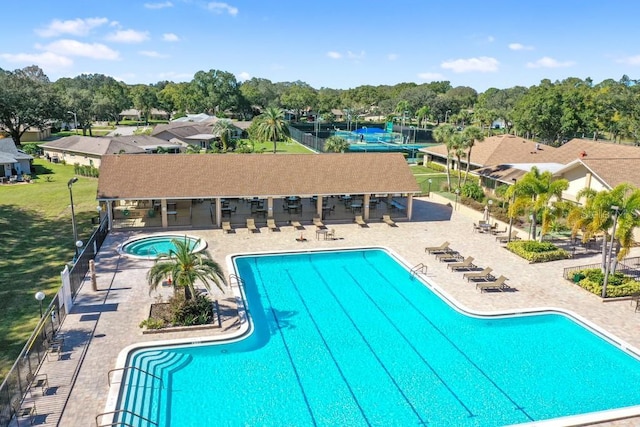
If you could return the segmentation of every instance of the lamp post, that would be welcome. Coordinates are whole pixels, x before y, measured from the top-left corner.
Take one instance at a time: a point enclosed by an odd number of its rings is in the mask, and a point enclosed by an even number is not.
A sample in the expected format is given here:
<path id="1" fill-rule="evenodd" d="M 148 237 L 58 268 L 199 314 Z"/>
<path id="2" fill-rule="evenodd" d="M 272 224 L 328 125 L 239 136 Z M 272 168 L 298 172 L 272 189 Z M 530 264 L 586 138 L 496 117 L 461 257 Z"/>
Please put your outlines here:
<path id="1" fill-rule="evenodd" d="M 491 208 L 494 200 L 490 199 L 488 201 L 488 221 L 490 225 L 491 219 Z"/>
<path id="2" fill-rule="evenodd" d="M 460 189 L 458 187 L 455 191 L 455 209 L 457 212 L 458 206 L 458 198 L 460 193 Z"/>
<path id="3" fill-rule="evenodd" d="M 39 291 L 35 293 L 35 298 L 39 303 L 40 316 L 41 320 L 43 316 L 43 300 L 45 299 L 45 295 L 44 292 L 40 291 Z"/>
<path id="4" fill-rule="evenodd" d="M 79 242 L 77 232 L 77 227 L 76 223 L 74 205 L 72 189 L 73 184 L 78 181 L 78 177 L 72 177 L 68 182 L 68 187 L 70 195 L 71 209 L 72 225 L 74 241 L 76 244 L 76 257 L 78 254 L 78 248 L 77 243 Z M 80 247 L 83 245 L 81 243 Z"/>
<path id="5" fill-rule="evenodd" d="M 603 281 L 602 298 L 606 298 L 606 294 L 608 282 L 608 277 L 610 273 L 610 268 L 612 259 L 613 247 L 618 217 L 620 208 L 614 205 L 610 207 L 613 212 L 614 220 L 609 249 L 608 254 L 606 261 L 604 277 Z"/>
<path id="6" fill-rule="evenodd" d="M 69 111 L 66 113 L 72 114 L 74 118 L 74 133 L 77 134 L 77 116 L 75 112 Z"/>
<path id="7" fill-rule="evenodd" d="M 432 180 L 430 177 L 428 180 L 428 193 L 427 197 L 430 197 L 430 193 L 431 189 Z"/>

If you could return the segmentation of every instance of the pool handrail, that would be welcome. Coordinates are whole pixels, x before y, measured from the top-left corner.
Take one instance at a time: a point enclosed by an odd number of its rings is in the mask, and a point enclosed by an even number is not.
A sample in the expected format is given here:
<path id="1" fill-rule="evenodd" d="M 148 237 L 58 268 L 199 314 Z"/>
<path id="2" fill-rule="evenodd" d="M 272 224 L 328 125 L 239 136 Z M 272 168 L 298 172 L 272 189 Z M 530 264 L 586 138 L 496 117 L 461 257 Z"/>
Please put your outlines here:
<path id="1" fill-rule="evenodd" d="M 146 371 L 138 367 L 134 366 L 124 366 L 126 367 L 116 368 L 109 370 L 107 375 L 108 377 L 108 384 L 110 387 L 111 383 L 111 373 L 115 372 L 116 371 L 124 371 L 128 369 L 132 369 L 137 370 L 143 373 L 159 380 L 160 382 L 161 388 L 164 388 L 163 382 L 162 378 L 156 375 Z"/>
<path id="2" fill-rule="evenodd" d="M 134 412 L 130 411 L 126 409 L 120 409 L 116 410 L 103 413 L 97 415 L 95 419 L 96 423 L 96 427 L 104 427 L 118 425 L 123 425 L 130 426 L 130 424 L 121 422 L 123 421 L 115 422 L 115 421 L 108 424 L 99 424 L 98 421 L 99 418 L 105 415 L 115 415 L 121 413 L 125 413 L 130 414 L 156 426 L 158 426 L 158 423 L 153 421 Z"/>

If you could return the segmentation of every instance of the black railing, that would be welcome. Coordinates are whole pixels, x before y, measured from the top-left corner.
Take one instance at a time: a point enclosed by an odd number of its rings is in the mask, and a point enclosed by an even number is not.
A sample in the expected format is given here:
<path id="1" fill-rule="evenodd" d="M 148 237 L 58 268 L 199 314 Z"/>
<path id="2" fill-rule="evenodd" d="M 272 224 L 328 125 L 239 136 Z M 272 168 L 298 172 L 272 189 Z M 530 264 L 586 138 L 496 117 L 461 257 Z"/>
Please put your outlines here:
<path id="1" fill-rule="evenodd" d="M 291 138 L 315 151 L 320 152 L 324 152 L 325 139 L 318 136 L 314 133 L 304 132 L 296 128 L 289 126 L 289 130 Z"/>
<path id="2" fill-rule="evenodd" d="M 640 257 L 629 257 L 617 262 L 615 271 L 623 274 L 636 280 L 640 280 Z M 574 274 L 580 271 L 590 269 L 602 269 L 602 263 L 598 263 L 596 264 L 590 264 L 575 266 L 564 268 L 563 275 L 564 279 L 569 280 L 573 280 Z"/>
<path id="3" fill-rule="evenodd" d="M 62 302 L 62 292 L 58 291 L 49 305 L 20 354 L 0 386 L 0 427 L 8 427 L 14 412 L 12 402 L 21 401 L 30 388 L 29 378 L 35 374 L 47 353 L 49 345 L 67 314 L 66 306 Z M 94 258 L 108 233 L 107 218 L 106 215 L 98 227 L 91 236 L 70 270 L 70 278 L 73 299 L 76 295 L 88 270 L 89 260 Z"/>

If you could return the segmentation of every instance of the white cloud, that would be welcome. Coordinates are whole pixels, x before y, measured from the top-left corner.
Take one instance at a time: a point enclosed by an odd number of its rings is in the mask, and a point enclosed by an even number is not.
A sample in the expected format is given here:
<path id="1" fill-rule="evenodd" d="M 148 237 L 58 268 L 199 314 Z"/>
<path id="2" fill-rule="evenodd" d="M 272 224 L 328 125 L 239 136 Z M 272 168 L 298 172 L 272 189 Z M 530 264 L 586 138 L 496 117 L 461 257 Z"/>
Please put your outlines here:
<path id="1" fill-rule="evenodd" d="M 475 71 L 480 72 L 494 72 L 498 70 L 499 63 L 495 58 L 487 57 L 476 57 L 478 58 L 459 59 L 446 61 L 441 64 L 441 68 L 448 69 L 456 73 L 473 72 Z"/>
<path id="2" fill-rule="evenodd" d="M 207 9 L 212 12 L 219 14 L 225 13 L 225 12 L 232 16 L 236 16 L 239 12 L 238 8 L 232 6 L 226 3 L 220 2 L 211 2 L 207 4 Z"/>
<path id="3" fill-rule="evenodd" d="M 342 54 L 338 52 L 332 51 L 328 51 L 326 55 L 330 58 L 335 59 L 340 59 L 342 58 Z"/>
<path id="4" fill-rule="evenodd" d="M 132 30 L 119 30 L 114 33 L 109 34 L 106 39 L 113 42 L 124 43 L 140 43 L 149 39 L 149 36 L 148 32 Z"/>
<path id="5" fill-rule="evenodd" d="M 637 56 L 632 56 L 624 58 L 618 59 L 616 62 L 625 64 L 630 65 L 640 65 L 640 55 L 635 55 Z"/>
<path id="6" fill-rule="evenodd" d="M 439 73 L 425 72 L 423 73 L 419 73 L 418 72 L 417 77 L 423 80 L 432 81 L 441 80 L 443 79 L 443 75 Z"/>
<path id="7" fill-rule="evenodd" d="M 158 3 L 146 3 L 145 2 L 144 7 L 148 9 L 161 9 L 166 8 L 173 7 L 173 2 L 172 4 L 169 0 L 164 2 Z"/>
<path id="8" fill-rule="evenodd" d="M 78 19 L 64 21 L 58 20 L 53 20 L 47 27 L 35 30 L 37 34 L 43 37 L 56 37 L 65 34 L 70 34 L 76 36 L 85 36 L 89 34 L 92 29 L 110 22 L 107 18 L 92 18 L 84 19 L 76 18 Z"/>
<path id="9" fill-rule="evenodd" d="M 549 57 L 544 57 L 534 62 L 530 62 L 525 65 L 529 68 L 561 68 L 573 66 L 576 62 L 570 61 L 561 62 Z"/>
<path id="10" fill-rule="evenodd" d="M 165 54 L 162 54 L 158 52 L 154 51 L 148 51 L 144 50 L 146 51 L 139 51 L 138 53 L 141 55 L 153 58 L 168 58 L 169 56 Z"/>
<path id="11" fill-rule="evenodd" d="M 487 42 L 492 43 L 496 40 L 495 39 L 493 36 L 488 36 L 487 38 Z"/>
<path id="12" fill-rule="evenodd" d="M 510 43 L 508 46 L 508 48 L 515 51 L 526 50 L 533 50 L 534 48 L 535 47 L 531 46 L 524 45 L 520 43 Z"/>
<path id="13" fill-rule="evenodd" d="M 398 55 L 394 53 L 391 53 L 387 55 L 387 59 L 390 61 L 394 61 L 398 59 L 399 55 Z"/>
<path id="14" fill-rule="evenodd" d="M 166 33 L 164 34 L 163 35 L 163 40 L 169 42 L 176 42 L 180 40 L 180 39 L 176 34 L 172 33 Z"/>
<path id="15" fill-rule="evenodd" d="M 249 73 L 247 72 L 242 72 L 237 75 L 239 76 L 237 76 L 240 81 L 246 81 L 251 79 L 251 77 Z"/>
<path id="16" fill-rule="evenodd" d="M 347 51 L 347 56 L 349 59 L 353 59 L 357 60 L 364 59 L 366 55 L 364 50 L 359 53 L 355 53 L 350 51 Z"/>
<path id="17" fill-rule="evenodd" d="M 28 54 L 30 53 L 8 54 L 4 53 L 0 54 L 0 57 L 8 62 L 13 63 L 30 65 L 37 64 L 42 68 L 51 70 L 56 69 L 65 68 L 70 66 L 74 63 L 70 58 L 50 52 L 42 52 L 44 53 Z"/>
<path id="18" fill-rule="evenodd" d="M 78 56 L 96 59 L 111 60 L 119 60 L 120 58 L 119 53 L 103 44 L 95 43 L 82 43 L 74 40 L 62 39 L 46 45 L 36 45 L 36 48 L 55 54 L 67 56 Z"/>
<path id="19" fill-rule="evenodd" d="M 193 77 L 193 73 L 189 74 L 190 73 L 179 73 L 171 71 L 172 72 L 168 72 L 160 73 L 157 76 L 157 80 L 183 81 L 192 79 Z"/>

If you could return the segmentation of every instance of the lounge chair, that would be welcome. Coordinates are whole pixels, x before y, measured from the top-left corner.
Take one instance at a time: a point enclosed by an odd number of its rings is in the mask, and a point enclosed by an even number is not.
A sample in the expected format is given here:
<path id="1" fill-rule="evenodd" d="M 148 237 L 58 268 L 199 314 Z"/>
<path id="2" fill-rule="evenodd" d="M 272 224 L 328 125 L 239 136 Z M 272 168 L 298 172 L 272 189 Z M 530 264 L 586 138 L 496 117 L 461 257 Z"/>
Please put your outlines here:
<path id="1" fill-rule="evenodd" d="M 363 215 L 356 215 L 354 219 L 355 222 L 361 227 L 366 227 L 367 225 L 367 224 L 364 220 L 362 216 Z"/>
<path id="2" fill-rule="evenodd" d="M 450 251 L 449 248 L 450 242 L 446 241 L 439 246 L 425 247 L 425 252 L 427 252 L 431 254 L 438 253 L 445 253 Z"/>
<path id="3" fill-rule="evenodd" d="M 495 281 L 489 282 L 478 282 L 475 287 L 482 292 L 492 289 L 493 290 L 498 290 L 502 291 L 510 287 L 505 283 L 508 279 L 501 274 Z"/>
<path id="4" fill-rule="evenodd" d="M 505 230 L 492 229 L 492 234 L 497 235 L 504 234 L 505 232 L 506 234 L 508 229 L 506 225 L 504 229 Z"/>
<path id="5" fill-rule="evenodd" d="M 294 220 L 295 221 L 290 221 L 290 224 L 295 228 L 293 229 L 299 230 L 303 230 L 305 229 L 303 225 L 298 221 Z"/>
<path id="6" fill-rule="evenodd" d="M 322 221 L 319 216 L 314 216 L 313 219 L 313 224 L 317 227 L 321 229 L 325 229 L 327 228 Z"/>
<path id="7" fill-rule="evenodd" d="M 29 389 L 40 388 L 43 396 L 44 396 L 49 387 L 48 382 L 48 378 L 47 374 L 40 374 L 36 375 L 32 373 L 29 373 L 26 378 L 29 385 Z"/>
<path id="8" fill-rule="evenodd" d="M 267 226 L 270 231 L 279 231 L 279 229 L 275 222 L 276 221 L 272 218 L 268 218 L 270 219 L 267 219 Z"/>
<path id="9" fill-rule="evenodd" d="M 493 271 L 491 267 L 487 267 L 482 270 L 483 271 L 475 272 L 470 272 L 464 273 L 463 278 L 466 278 L 468 282 L 469 281 L 473 279 L 474 280 L 478 279 L 479 280 L 481 279 L 486 280 L 491 277 L 491 272 Z"/>
<path id="10" fill-rule="evenodd" d="M 246 223 L 248 230 L 251 233 L 253 233 L 257 231 L 257 227 L 256 227 L 254 218 L 247 218 Z"/>
<path id="11" fill-rule="evenodd" d="M 392 227 L 396 227 L 397 226 L 395 222 L 391 219 L 390 215 L 383 215 L 382 218 L 383 222 Z"/>
<path id="12" fill-rule="evenodd" d="M 436 254 L 436 259 L 437 259 L 441 262 L 461 262 L 463 259 L 463 257 L 459 252 L 455 251 L 451 251 L 451 252 L 439 254 Z"/>
<path id="13" fill-rule="evenodd" d="M 511 238 L 509 240 L 509 236 L 498 236 L 497 235 L 496 240 L 501 243 L 506 243 L 510 240 L 512 241 L 516 240 L 520 240 L 520 239 L 517 235 L 517 231 L 513 230 L 511 234 Z"/>
<path id="14" fill-rule="evenodd" d="M 470 256 L 466 258 L 461 262 L 454 262 L 447 265 L 447 268 L 451 268 L 452 271 L 456 271 L 460 269 L 468 270 L 476 267 L 473 263 L 474 259 L 474 258 Z"/>
<path id="15" fill-rule="evenodd" d="M 37 415 L 35 403 L 26 403 L 23 405 L 24 402 L 20 399 L 16 397 L 11 403 L 12 408 L 15 415 L 17 424 L 20 425 L 20 418 L 26 417 L 28 416 L 30 425 L 33 425 L 34 419 Z"/>
<path id="16" fill-rule="evenodd" d="M 222 224 L 222 230 L 227 234 L 232 232 L 232 228 L 230 222 L 228 221 L 223 221 Z"/>

